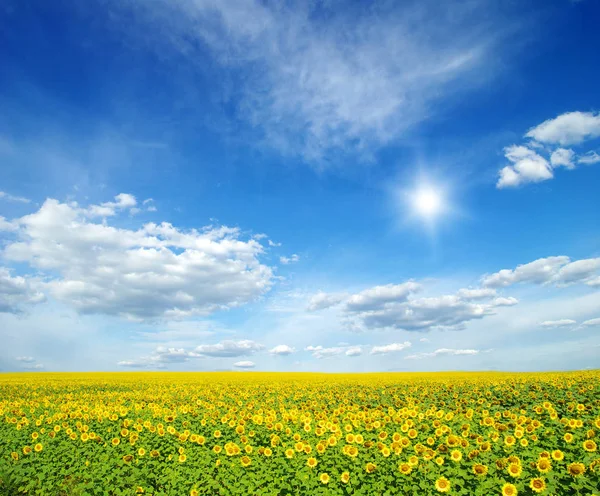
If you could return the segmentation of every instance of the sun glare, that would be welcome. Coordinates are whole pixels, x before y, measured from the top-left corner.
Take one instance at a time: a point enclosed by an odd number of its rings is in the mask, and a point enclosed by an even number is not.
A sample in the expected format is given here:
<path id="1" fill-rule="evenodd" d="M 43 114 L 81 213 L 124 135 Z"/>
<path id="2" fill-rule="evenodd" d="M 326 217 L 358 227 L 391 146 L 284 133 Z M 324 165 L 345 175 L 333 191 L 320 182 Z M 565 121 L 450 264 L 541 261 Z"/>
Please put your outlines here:
<path id="1" fill-rule="evenodd" d="M 443 205 L 441 194 L 437 191 L 428 187 L 419 189 L 414 195 L 413 200 L 413 205 L 418 214 L 425 217 L 430 218 L 434 217 L 441 212 Z"/>

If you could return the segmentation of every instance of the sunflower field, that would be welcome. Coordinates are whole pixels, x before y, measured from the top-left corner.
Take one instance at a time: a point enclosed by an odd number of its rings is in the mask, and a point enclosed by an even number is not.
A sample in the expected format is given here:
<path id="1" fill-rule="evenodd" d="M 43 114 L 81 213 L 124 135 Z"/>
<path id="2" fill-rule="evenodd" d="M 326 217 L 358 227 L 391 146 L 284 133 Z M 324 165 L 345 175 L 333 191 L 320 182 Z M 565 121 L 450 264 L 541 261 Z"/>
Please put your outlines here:
<path id="1" fill-rule="evenodd" d="M 170 496 L 225 495 L 505 495 L 600 495 L 600 371 L 564 373 L 522 374 L 485 373 L 379 374 L 172 373 L 85 374 L 0 374 L 0 495 L 166 495 Z"/>

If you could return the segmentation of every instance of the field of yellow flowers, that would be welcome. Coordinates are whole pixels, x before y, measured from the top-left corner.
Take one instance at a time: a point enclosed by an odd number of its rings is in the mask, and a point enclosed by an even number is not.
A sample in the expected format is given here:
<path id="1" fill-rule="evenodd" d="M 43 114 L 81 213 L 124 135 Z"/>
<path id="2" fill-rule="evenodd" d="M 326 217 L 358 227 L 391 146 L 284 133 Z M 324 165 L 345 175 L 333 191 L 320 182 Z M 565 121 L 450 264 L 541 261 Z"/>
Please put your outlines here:
<path id="1" fill-rule="evenodd" d="M 105 374 L 0 374 L 0 494 L 5 495 L 202 495 L 505 495 L 599 495 L 600 481 L 600 371 L 532 374 L 473 373 L 399 374 L 153 373 Z"/>

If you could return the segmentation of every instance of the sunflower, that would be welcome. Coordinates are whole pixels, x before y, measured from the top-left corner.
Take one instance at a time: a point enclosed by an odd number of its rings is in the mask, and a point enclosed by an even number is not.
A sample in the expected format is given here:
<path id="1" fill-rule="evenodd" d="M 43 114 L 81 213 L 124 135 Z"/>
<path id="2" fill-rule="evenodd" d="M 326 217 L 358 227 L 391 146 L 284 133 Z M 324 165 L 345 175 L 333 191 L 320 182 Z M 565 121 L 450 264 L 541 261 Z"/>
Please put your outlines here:
<path id="1" fill-rule="evenodd" d="M 139 448 L 138 451 L 138 456 L 142 457 L 143 456 L 146 454 L 146 450 L 143 448 Z"/>
<path id="2" fill-rule="evenodd" d="M 522 469 L 521 465 L 515 463 L 511 463 L 508 467 L 507 471 L 510 476 L 514 477 L 518 477 L 522 474 Z"/>
<path id="3" fill-rule="evenodd" d="M 112 445 L 115 446 L 119 445 L 120 443 L 120 438 L 113 438 L 111 442 Z"/>
<path id="4" fill-rule="evenodd" d="M 407 475 L 411 473 L 412 472 L 412 468 L 410 464 L 406 463 L 402 463 L 398 466 L 398 470 L 404 475 Z"/>
<path id="5" fill-rule="evenodd" d="M 328 484 L 330 479 L 330 476 L 326 473 L 321 473 L 319 479 L 322 484 Z"/>
<path id="6" fill-rule="evenodd" d="M 481 477 L 486 475 L 488 472 L 488 467 L 485 465 L 481 464 L 477 464 L 473 465 L 473 469 L 472 469 L 474 474 Z"/>
<path id="7" fill-rule="evenodd" d="M 311 457 L 307 459 L 307 466 L 311 468 L 314 468 L 317 464 L 318 463 L 316 459 L 317 458 Z"/>
<path id="8" fill-rule="evenodd" d="M 518 493 L 516 486 L 510 483 L 505 483 L 502 488 L 502 496 L 516 496 Z"/>
<path id="9" fill-rule="evenodd" d="M 574 438 L 573 434 L 569 433 L 566 433 L 563 438 L 567 443 L 571 443 L 572 442 Z"/>
<path id="10" fill-rule="evenodd" d="M 370 474 L 374 472 L 375 472 L 376 468 L 377 468 L 375 464 L 370 462 L 366 464 L 365 468 L 366 472 Z"/>
<path id="11" fill-rule="evenodd" d="M 199 491 L 196 489 L 192 489 L 190 492 L 190 496 L 199 496 Z"/>
<path id="12" fill-rule="evenodd" d="M 33 449 L 29 446 L 24 446 L 23 449 L 23 453 L 26 455 L 30 454 L 32 450 Z"/>
<path id="13" fill-rule="evenodd" d="M 444 477 L 441 477 L 436 480 L 435 485 L 435 489 L 439 492 L 440 492 L 444 493 L 449 491 L 450 489 L 450 481 Z"/>
<path id="14" fill-rule="evenodd" d="M 567 471 L 568 469 L 569 474 L 575 477 L 582 475 L 585 471 L 585 465 L 582 463 L 575 462 L 577 463 L 572 463 L 567 466 Z"/>
<path id="15" fill-rule="evenodd" d="M 341 475 L 341 482 L 345 484 L 347 484 L 348 483 L 350 479 L 350 475 L 349 472 L 343 472 Z"/>
<path id="16" fill-rule="evenodd" d="M 460 462 L 462 459 L 462 452 L 458 450 L 453 450 L 451 453 L 451 459 L 455 462 Z"/>
<path id="17" fill-rule="evenodd" d="M 555 450 L 553 450 L 551 454 L 552 459 L 557 460 L 555 461 L 560 461 L 564 459 L 564 454 L 561 450 L 557 449 Z"/>
<path id="18" fill-rule="evenodd" d="M 251 463 L 251 459 L 250 457 L 245 455 L 246 456 L 242 456 L 240 460 L 242 466 L 244 467 L 248 467 Z"/>
<path id="19" fill-rule="evenodd" d="M 19 454 L 16 452 L 11 452 L 11 458 L 16 461 L 18 461 L 19 457 Z"/>
<path id="20" fill-rule="evenodd" d="M 155 458 L 159 457 L 160 454 L 158 450 L 152 450 L 150 453 L 150 457 Z"/>
<path id="21" fill-rule="evenodd" d="M 34 451 L 37 452 L 41 452 L 43 449 L 43 445 L 41 443 L 37 443 L 34 447 Z"/>
<path id="22" fill-rule="evenodd" d="M 589 439 L 589 440 L 584 441 L 583 446 L 584 450 L 588 452 L 594 452 L 597 450 L 597 446 L 595 442 L 593 440 Z"/>
<path id="23" fill-rule="evenodd" d="M 180 454 L 178 458 L 178 461 L 181 463 L 183 463 L 187 460 L 187 456 L 184 454 Z"/>
<path id="24" fill-rule="evenodd" d="M 531 479 L 529 486 L 534 492 L 539 493 L 543 492 L 546 488 L 546 484 L 544 480 L 544 479 L 538 477 L 536 478 Z"/>
<path id="25" fill-rule="evenodd" d="M 127 454 L 129 455 L 124 455 L 122 458 L 125 463 L 129 463 L 134 460 L 132 459 L 134 458 L 133 455 Z"/>
<path id="26" fill-rule="evenodd" d="M 264 456 L 268 457 L 272 456 L 272 451 L 269 447 L 265 448 L 263 453 L 264 455 Z"/>
<path id="27" fill-rule="evenodd" d="M 288 458 L 293 458 L 294 454 L 294 450 L 292 449 L 287 449 L 285 452 L 285 456 Z"/>
<path id="28" fill-rule="evenodd" d="M 538 459 L 537 465 L 536 463 L 537 468 L 541 473 L 545 473 L 549 472 L 552 468 L 552 465 L 548 458 L 543 458 L 539 460 Z"/>

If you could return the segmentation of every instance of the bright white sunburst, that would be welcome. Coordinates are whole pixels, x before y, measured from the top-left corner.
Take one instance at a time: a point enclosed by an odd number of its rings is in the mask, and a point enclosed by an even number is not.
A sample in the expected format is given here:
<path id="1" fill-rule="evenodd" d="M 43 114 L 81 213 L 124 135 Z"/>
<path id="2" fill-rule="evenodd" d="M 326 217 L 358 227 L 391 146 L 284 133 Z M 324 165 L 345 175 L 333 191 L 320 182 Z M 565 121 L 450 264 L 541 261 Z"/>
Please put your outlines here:
<path id="1" fill-rule="evenodd" d="M 442 194 L 438 191 L 430 187 L 420 187 L 413 195 L 412 201 L 414 210 L 420 215 L 429 219 L 432 219 L 441 213 L 443 209 L 443 201 Z"/>

